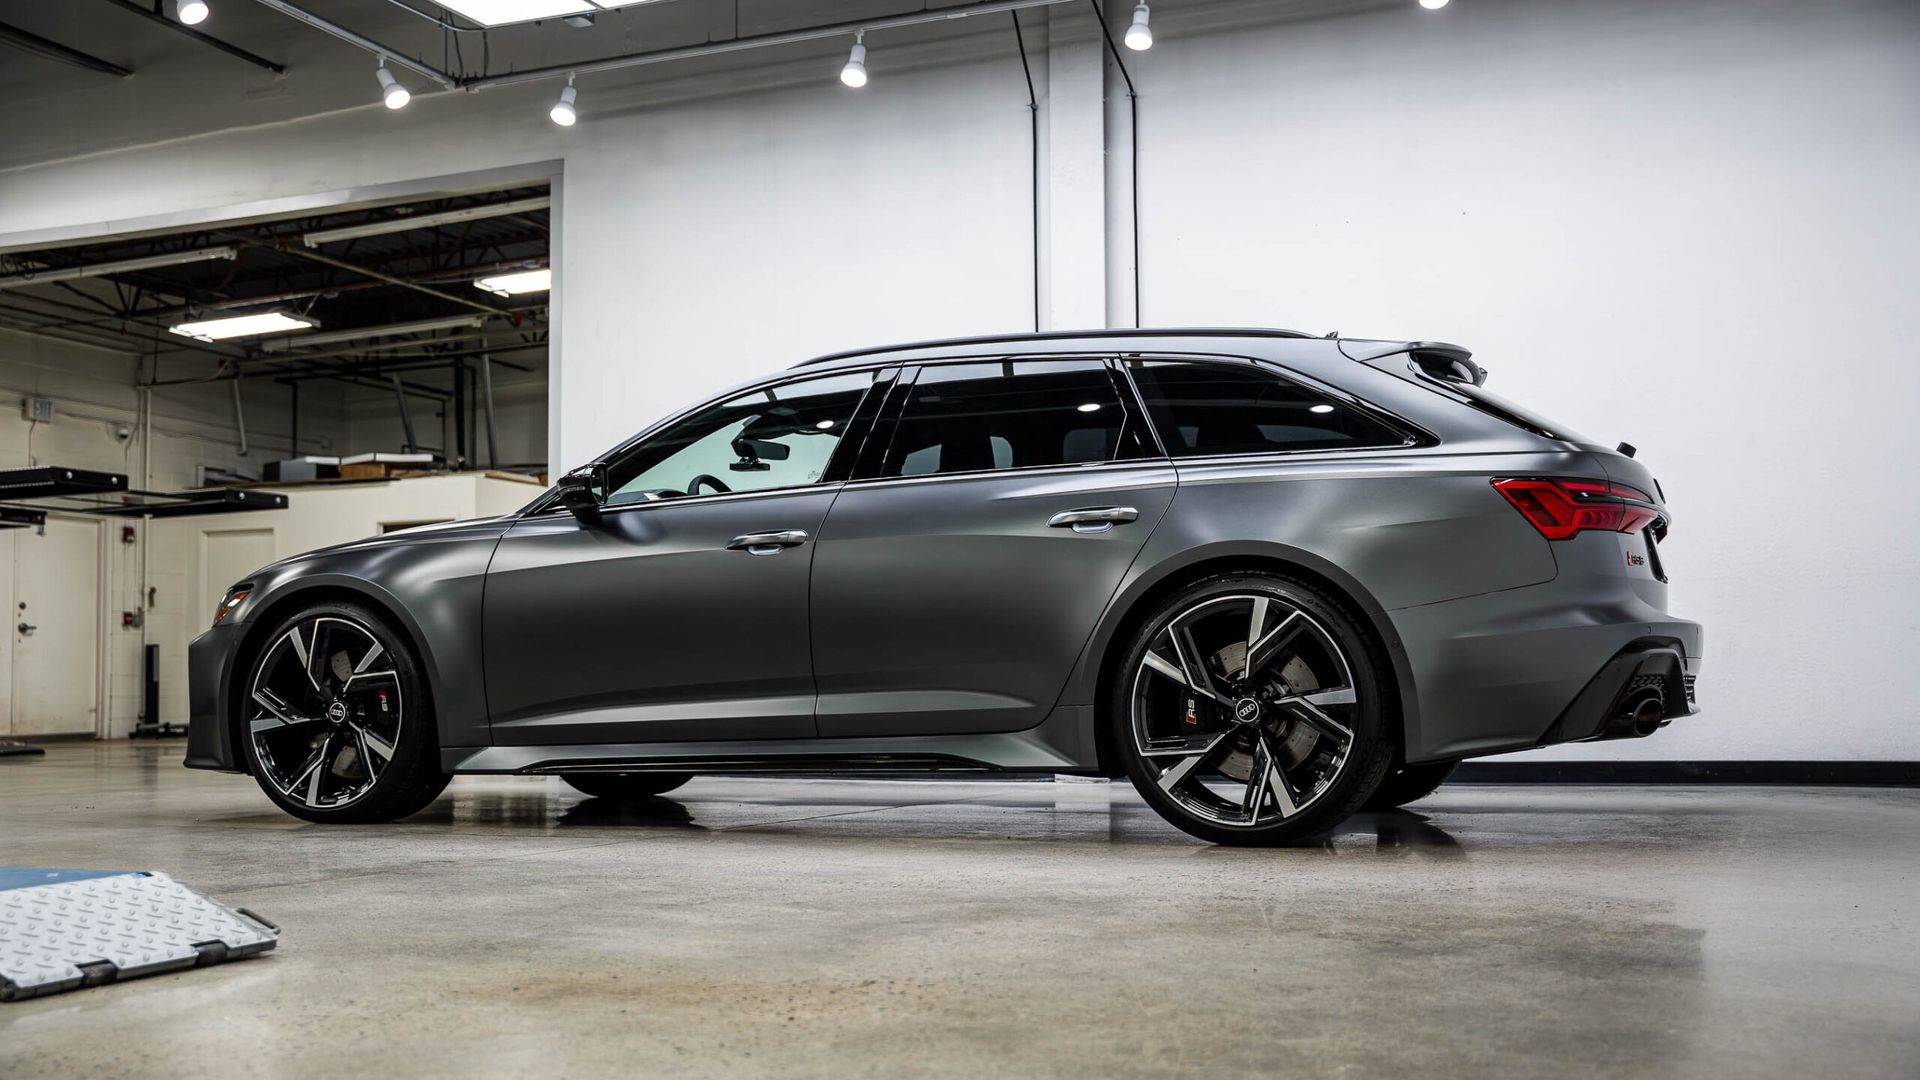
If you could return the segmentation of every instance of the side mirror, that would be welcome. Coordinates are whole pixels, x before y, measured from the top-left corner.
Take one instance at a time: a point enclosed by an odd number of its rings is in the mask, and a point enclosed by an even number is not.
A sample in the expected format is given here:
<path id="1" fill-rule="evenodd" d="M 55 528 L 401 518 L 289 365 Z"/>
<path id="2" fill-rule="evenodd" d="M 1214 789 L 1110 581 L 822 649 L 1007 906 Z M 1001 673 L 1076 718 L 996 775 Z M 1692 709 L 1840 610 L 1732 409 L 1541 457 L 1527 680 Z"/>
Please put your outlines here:
<path id="1" fill-rule="evenodd" d="M 607 498 L 607 469 L 604 463 L 596 462 L 562 474 L 557 483 L 560 502 L 581 522 L 590 524 L 599 521 L 601 509 Z"/>

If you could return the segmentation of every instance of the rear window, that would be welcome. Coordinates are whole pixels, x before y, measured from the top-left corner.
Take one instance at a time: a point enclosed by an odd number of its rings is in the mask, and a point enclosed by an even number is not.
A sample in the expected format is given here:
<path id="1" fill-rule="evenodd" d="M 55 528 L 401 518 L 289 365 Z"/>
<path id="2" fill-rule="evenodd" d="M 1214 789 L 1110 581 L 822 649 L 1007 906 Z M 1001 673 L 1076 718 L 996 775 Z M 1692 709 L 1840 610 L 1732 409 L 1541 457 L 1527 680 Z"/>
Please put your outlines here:
<path id="1" fill-rule="evenodd" d="M 1151 418 L 1170 456 L 1182 457 L 1399 446 L 1409 441 L 1405 435 L 1354 406 L 1253 365 L 1178 361 L 1139 361 L 1130 366 Z"/>
<path id="2" fill-rule="evenodd" d="M 1537 435 L 1558 440 L 1577 442 L 1592 441 L 1567 427 L 1493 393 L 1483 386 L 1447 379 L 1436 378 L 1415 366 L 1416 381 L 1438 385 L 1465 398 L 1472 407 Z"/>

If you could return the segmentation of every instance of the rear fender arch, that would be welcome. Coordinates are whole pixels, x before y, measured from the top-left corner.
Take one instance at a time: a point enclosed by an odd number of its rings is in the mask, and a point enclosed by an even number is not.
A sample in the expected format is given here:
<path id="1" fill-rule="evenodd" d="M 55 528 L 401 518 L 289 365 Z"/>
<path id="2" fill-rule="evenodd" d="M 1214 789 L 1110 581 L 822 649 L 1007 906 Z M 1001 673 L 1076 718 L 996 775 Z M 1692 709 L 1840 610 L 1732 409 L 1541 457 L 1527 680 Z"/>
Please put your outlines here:
<path id="1" fill-rule="evenodd" d="M 1119 775 L 1119 762 L 1113 759 L 1108 741 L 1107 693 L 1118 649 L 1159 600 L 1198 580 L 1228 572 L 1257 571 L 1289 575 L 1330 593 L 1357 611 L 1363 620 L 1362 629 L 1372 633 L 1389 659 L 1393 701 L 1397 708 L 1396 762 L 1407 745 L 1417 745 L 1419 714 L 1417 694 L 1403 644 L 1388 615 L 1367 588 L 1340 567 L 1303 549 L 1272 542 L 1239 540 L 1197 546 L 1161 562 L 1128 581 L 1114 596 L 1077 663 L 1060 700 L 1062 704 L 1085 706 L 1094 730 L 1087 734 L 1100 752 L 1100 768 L 1109 776 Z"/>

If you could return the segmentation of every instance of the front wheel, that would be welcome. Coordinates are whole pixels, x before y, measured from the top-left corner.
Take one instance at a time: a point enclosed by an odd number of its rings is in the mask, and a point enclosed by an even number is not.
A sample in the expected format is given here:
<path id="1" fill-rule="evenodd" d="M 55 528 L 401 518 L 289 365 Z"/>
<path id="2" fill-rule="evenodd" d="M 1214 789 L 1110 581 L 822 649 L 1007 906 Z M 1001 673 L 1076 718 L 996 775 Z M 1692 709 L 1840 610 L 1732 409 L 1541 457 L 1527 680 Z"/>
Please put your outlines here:
<path id="1" fill-rule="evenodd" d="M 423 809 L 446 787 L 449 777 L 439 769 L 437 742 L 425 683 L 408 643 L 381 615 L 365 605 L 343 601 L 312 604 L 274 627 L 253 657 L 243 689 L 241 741 L 250 770 L 268 797 L 290 814 L 317 823 L 354 823 L 396 820 Z"/>
<path id="2" fill-rule="evenodd" d="M 1201 839 L 1228 845 L 1281 845 L 1319 835 L 1353 813 L 1374 790 L 1390 765 L 1393 747 L 1386 724 L 1389 708 L 1382 674 L 1385 658 L 1345 605 L 1313 588 L 1277 574 L 1239 573 L 1207 579 L 1162 602 L 1131 640 L 1110 690 L 1114 741 L 1135 788 L 1171 824 Z"/>

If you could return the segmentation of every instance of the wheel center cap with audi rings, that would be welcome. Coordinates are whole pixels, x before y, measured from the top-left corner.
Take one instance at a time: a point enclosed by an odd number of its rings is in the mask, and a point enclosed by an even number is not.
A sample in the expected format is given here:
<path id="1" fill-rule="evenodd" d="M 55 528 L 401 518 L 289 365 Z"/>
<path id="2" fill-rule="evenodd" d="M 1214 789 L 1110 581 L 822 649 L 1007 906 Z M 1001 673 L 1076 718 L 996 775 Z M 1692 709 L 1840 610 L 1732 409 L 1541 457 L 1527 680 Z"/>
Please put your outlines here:
<path id="1" fill-rule="evenodd" d="M 330 724 L 341 725 L 346 721 L 348 714 L 348 707 L 344 701 L 336 700 L 327 707 L 326 717 Z"/>
<path id="2" fill-rule="evenodd" d="M 1233 706 L 1233 710 L 1236 721 L 1245 725 L 1255 724 L 1262 716 L 1262 707 L 1259 701 L 1251 697 L 1244 697 L 1236 700 Z"/>

